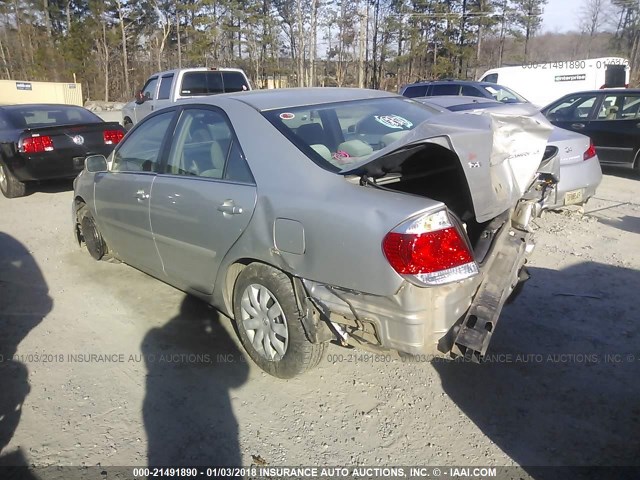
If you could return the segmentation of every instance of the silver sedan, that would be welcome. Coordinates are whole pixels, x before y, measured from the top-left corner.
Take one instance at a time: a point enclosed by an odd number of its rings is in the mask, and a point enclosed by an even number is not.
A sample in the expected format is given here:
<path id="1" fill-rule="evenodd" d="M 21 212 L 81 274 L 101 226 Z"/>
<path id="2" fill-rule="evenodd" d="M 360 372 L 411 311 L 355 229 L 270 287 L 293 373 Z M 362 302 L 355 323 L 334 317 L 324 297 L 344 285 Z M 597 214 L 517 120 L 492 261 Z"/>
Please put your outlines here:
<path id="1" fill-rule="evenodd" d="M 479 361 L 485 353 L 504 303 L 527 277 L 523 263 L 533 247 L 529 225 L 543 196 L 553 192 L 554 174 L 539 169 L 551 126 L 540 116 L 473 115 L 441 114 L 405 97 L 378 91 L 327 88 L 260 91 L 196 99 L 155 112 L 133 128 L 109 157 L 91 156 L 76 181 L 72 213 L 75 237 L 96 260 L 111 256 L 208 302 L 235 321 L 242 342 L 251 358 L 268 373 L 283 378 L 296 376 L 317 364 L 331 339 L 380 352 L 463 355 Z"/>

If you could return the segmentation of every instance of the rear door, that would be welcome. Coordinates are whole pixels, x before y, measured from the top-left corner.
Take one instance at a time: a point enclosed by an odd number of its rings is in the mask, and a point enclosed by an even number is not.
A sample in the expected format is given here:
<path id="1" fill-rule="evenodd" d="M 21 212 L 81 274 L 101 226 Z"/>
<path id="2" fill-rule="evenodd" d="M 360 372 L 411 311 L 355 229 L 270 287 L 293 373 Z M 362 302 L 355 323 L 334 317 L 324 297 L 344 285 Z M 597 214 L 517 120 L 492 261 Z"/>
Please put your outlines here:
<path id="1" fill-rule="evenodd" d="M 149 202 L 164 148 L 165 138 L 169 130 L 176 108 L 150 118 L 134 128 L 113 154 L 109 172 L 95 174 L 95 204 L 99 226 L 108 243 L 120 259 L 147 272 L 161 275 L 163 270 L 158 252 L 154 244 L 149 216 Z"/>
<path id="2" fill-rule="evenodd" d="M 633 163 L 640 141 L 640 94 L 628 94 L 623 91 L 606 93 L 594 119 L 583 132 L 591 137 L 596 147 L 599 159 L 604 163 L 623 164 Z"/>
<path id="3" fill-rule="evenodd" d="M 252 215 L 256 201 L 256 186 L 230 122 L 222 110 L 212 107 L 195 106 L 184 108 L 178 121 L 164 172 L 155 181 L 151 198 L 150 221 L 157 247 L 170 282 L 184 288 L 211 294 L 221 261 L 246 228 Z"/>

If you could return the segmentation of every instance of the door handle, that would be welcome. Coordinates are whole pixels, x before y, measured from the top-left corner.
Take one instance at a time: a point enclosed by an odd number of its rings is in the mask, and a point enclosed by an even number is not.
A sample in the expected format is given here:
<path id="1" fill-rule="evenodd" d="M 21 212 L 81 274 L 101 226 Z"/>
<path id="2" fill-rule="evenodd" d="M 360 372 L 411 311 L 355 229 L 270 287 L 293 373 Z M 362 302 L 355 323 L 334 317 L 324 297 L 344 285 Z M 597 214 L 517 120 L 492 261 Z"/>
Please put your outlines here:
<path id="1" fill-rule="evenodd" d="M 581 129 L 585 128 L 585 124 L 581 123 L 575 123 L 571 125 L 571 127 L 577 129 Z"/>
<path id="2" fill-rule="evenodd" d="M 136 198 L 139 200 L 145 200 L 149 199 L 150 195 L 143 190 L 138 190 L 135 195 L 135 199 Z"/>
<path id="3" fill-rule="evenodd" d="M 233 200 L 228 199 L 216 208 L 216 209 L 226 215 L 235 215 L 243 213 L 243 208 L 235 205 Z"/>

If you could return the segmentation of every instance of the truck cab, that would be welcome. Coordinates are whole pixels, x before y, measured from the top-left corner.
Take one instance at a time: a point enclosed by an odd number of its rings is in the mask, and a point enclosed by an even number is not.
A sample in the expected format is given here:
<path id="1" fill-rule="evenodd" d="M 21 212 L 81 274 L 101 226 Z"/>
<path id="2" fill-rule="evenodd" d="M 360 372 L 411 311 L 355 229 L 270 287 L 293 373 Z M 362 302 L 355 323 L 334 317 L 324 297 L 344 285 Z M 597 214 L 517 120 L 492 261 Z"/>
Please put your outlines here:
<path id="1" fill-rule="evenodd" d="M 149 77 L 142 89 L 136 93 L 136 99 L 123 107 L 123 125 L 127 130 L 153 111 L 166 107 L 182 99 L 226 93 L 251 90 L 251 85 L 243 70 L 234 68 L 190 68 L 176 69 L 157 73 Z"/>

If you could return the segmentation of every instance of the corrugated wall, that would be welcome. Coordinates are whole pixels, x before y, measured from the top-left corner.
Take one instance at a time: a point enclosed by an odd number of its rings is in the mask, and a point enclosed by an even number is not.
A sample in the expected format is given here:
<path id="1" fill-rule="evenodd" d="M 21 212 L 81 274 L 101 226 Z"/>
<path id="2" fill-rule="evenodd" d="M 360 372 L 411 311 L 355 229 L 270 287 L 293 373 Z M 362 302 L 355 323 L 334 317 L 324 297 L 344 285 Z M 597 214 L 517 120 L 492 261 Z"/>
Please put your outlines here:
<path id="1" fill-rule="evenodd" d="M 73 83 L 35 82 L 7 80 L 0 80 L 0 104 L 46 103 L 58 103 L 82 106 L 83 102 L 82 89 L 81 84 Z"/>

